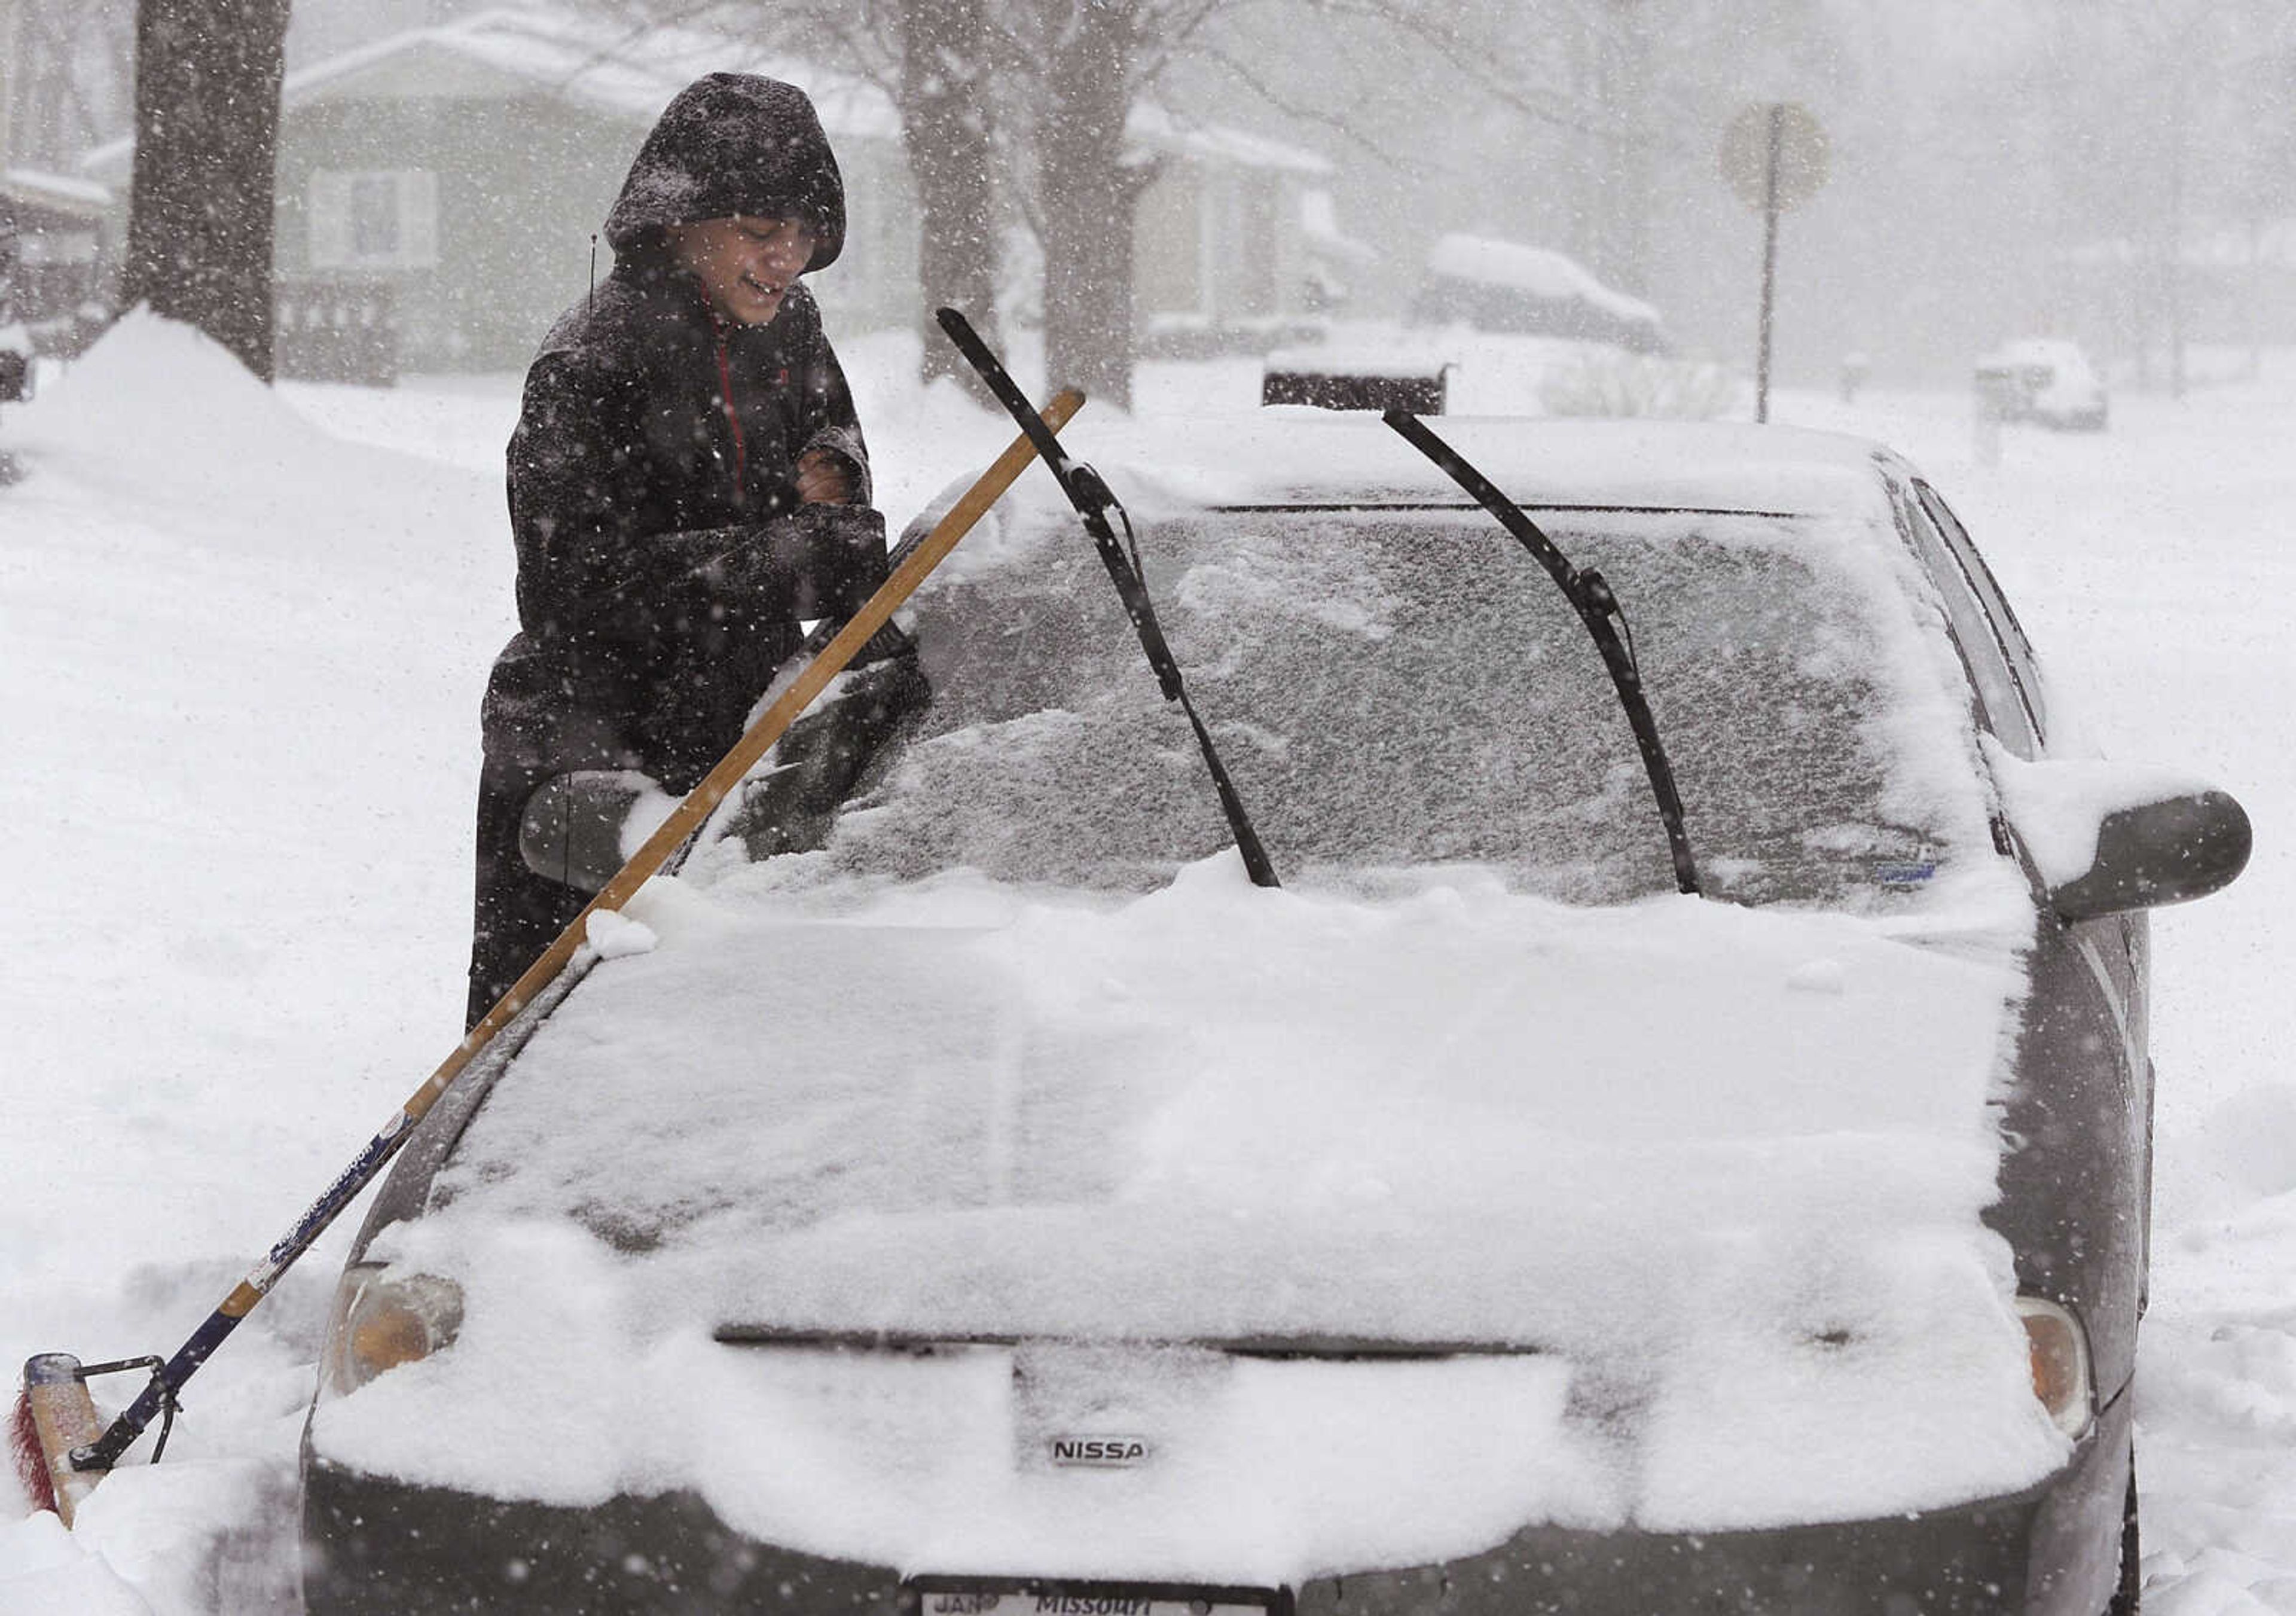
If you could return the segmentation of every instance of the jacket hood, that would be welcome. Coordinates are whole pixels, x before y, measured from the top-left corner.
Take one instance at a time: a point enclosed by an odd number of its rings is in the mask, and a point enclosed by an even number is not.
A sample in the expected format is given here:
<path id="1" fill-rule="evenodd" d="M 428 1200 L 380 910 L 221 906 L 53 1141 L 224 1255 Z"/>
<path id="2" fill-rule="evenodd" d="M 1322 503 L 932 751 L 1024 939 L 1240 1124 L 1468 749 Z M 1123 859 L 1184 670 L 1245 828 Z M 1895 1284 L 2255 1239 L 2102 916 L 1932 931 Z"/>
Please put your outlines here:
<path id="1" fill-rule="evenodd" d="M 811 221 L 818 241 L 806 271 L 822 270 L 839 257 L 846 234 L 844 194 L 840 169 L 815 109 L 802 89 L 756 74 L 713 73 L 693 82 L 674 98 L 643 143 L 604 226 L 604 235 L 619 254 L 626 254 L 673 225 L 740 215 L 770 217 L 803 217 Z"/>

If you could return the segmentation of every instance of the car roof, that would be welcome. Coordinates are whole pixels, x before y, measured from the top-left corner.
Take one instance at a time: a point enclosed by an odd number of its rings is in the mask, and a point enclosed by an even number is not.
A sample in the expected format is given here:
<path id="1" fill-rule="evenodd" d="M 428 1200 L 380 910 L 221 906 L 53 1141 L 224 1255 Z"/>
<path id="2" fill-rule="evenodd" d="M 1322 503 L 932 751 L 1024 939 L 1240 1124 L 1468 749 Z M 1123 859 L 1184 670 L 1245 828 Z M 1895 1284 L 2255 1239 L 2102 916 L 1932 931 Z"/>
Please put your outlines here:
<path id="1" fill-rule="evenodd" d="M 1447 417 L 1429 418 L 1431 429 L 1518 503 L 1533 506 L 1692 510 L 1888 519 L 1888 479 L 1913 474 L 1890 450 L 1866 439 L 1804 429 L 1744 423 Z M 1103 453 L 1084 431 L 1072 431 L 1080 455 L 1100 455 L 1103 471 L 1126 472 L 1126 496 L 1163 495 L 1180 504 L 1247 507 L 1470 504 L 1459 485 L 1373 414 L 1280 406 L 1254 413 L 1134 423 Z"/>
<path id="2" fill-rule="evenodd" d="M 2085 357 L 2078 343 L 2068 339 L 2038 338 L 2019 340 L 2004 343 L 1997 352 L 2000 357 L 2010 361 L 2044 361 L 2056 363 L 2084 360 Z"/>

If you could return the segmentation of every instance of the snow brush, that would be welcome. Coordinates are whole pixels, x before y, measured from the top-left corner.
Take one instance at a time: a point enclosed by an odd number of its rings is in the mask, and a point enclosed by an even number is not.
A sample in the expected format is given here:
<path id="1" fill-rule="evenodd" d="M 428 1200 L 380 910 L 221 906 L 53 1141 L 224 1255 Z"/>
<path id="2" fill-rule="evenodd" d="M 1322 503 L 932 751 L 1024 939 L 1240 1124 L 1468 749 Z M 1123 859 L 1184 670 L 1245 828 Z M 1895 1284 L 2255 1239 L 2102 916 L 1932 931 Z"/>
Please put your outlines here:
<path id="1" fill-rule="evenodd" d="M 69 1353 L 45 1353 L 27 1360 L 8 1432 L 18 1473 L 36 1508 L 54 1510 L 68 1528 L 86 1496 L 157 1417 L 172 1422 L 180 1389 L 349 1202 L 381 1172 L 423 1116 L 503 1029 L 556 983 L 582 947 L 593 914 L 619 911 L 674 856 L 837 675 L 843 670 L 1036 456 L 1037 447 L 1027 434 L 1015 440 L 920 541 L 896 553 L 889 578 L 757 718 L 736 742 L 474 1027 L 331 1185 L 170 1358 L 86 1366 Z M 99 1419 L 86 1382 L 89 1377 L 128 1368 L 150 1368 L 151 1382 L 131 1405 L 106 1426 Z M 1041 413 L 1057 431 L 1085 402 L 1080 391 L 1062 389 Z"/>

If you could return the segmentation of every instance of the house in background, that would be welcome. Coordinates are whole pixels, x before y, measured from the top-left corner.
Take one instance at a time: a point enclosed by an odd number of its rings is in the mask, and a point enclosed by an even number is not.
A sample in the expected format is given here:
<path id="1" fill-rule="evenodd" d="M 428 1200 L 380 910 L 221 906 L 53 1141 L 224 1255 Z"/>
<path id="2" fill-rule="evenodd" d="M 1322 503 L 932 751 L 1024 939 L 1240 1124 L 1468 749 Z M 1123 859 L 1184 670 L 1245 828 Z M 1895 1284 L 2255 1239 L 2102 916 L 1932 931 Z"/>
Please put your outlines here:
<path id="1" fill-rule="evenodd" d="M 848 332 L 918 325 L 918 214 L 894 106 L 878 87 L 711 31 L 678 28 L 629 29 L 540 6 L 499 8 L 394 36 L 291 73 L 283 88 L 277 172 L 278 362 L 281 375 L 376 381 L 404 372 L 522 370 L 552 322 L 583 294 L 611 265 L 611 250 L 594 237 L 644 135 L 676 90 L 709 70 L 756 71 L 800 85 L 814 100 L 838 155 L 848 193 L 849 248 L 837 265 L 810 283 L 834 329 Z M 1182 331 L 1218 346 L 1259 342 L 1310 312 L 1323 262 L 1347 250 L 1332 231 L 1316 237 L 1304 193 L 1328 168 L 1318 157 L 1223 130 L 1183 127 L 1152 109 L 1133 119 L 1135 147 L 1163 160 L 1140 212 L 1138 303 L 1144 332 Z M 122 141 L 92 154 L 83 168 L 126 197 L 133 147 Z"/>
<path id="2" fill-rule="evenodd" d="M 516 371 L 529 363 L 547 327 L 591 285 L 594 239 L 644 134 L 676 90 L 706 71 L 758 71 L 800 84 L 814 99 L 839 155 L 849 191 L 849 253 L 815 288 L 825 308 L 847 327 L 909 318 L 916 262 L 906 168 L 891 105 L 873 88 L 710 35 L 662 29 L 638 36 L 547 10 L 501 9 L 396 36 L 298 70 L 284 84 L 279 140 L 275 250 L 281 375 L 380 381 L 404 371 Z M 86 168 L 125 183 L 133 147 L 119 142 L 90 156 Z M 611 269 L 611 250 L 595 241 L 595 274 Z"/>
<path id="3" fill-rule="evenodd" d="M 1332 165 L 1318 154 L 1228 127 L 1185 125 L 1160 106 L 1143 104 L 1128 119 L 1128 140 L 1157 163 L 1156 177 L 1143 193 L 1136 212 L 1135 295 L 1144 352 L 1173 357 L 1222 351 L 1259 351 L 1316 334 L 1324 315 L 1346 299 L 1348 275 L 1372 258 L 1372 250 L 1337 230 L 1330 190 Z"/>
<path id="4" fill-rule="evenodd" d="M 13 168 L 0 174 L 0 217 L 13 219 L 12 303 L 4 318 L 20 321 L 46 332 L 78 327 L 87 305 L 105 299 L 107 278 L 116 274 L 118 240 L 112 194 L 104 187 L 83 179 Z"/>

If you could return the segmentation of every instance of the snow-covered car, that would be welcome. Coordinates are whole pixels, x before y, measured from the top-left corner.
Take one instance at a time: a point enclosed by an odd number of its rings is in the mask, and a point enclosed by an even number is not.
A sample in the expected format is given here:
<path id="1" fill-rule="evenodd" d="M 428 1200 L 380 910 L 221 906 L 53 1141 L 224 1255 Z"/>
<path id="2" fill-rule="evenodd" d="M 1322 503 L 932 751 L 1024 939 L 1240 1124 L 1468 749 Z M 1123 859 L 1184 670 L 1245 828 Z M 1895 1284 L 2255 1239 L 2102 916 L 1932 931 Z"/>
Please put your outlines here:
<path id="1" fill-rule="evenodd" d="M 1980 386 L 1992 389 L 2002 420 L 2031 422 L 2060 430 L 2103 431 L 2108 423 L 2109 399 L 2107 389 L 2079 343 L 2061 339 L 2026 339 L 2008 342 L 1979 360 L 1976 368 Z"/>
<path id="2" fill-rule="evenodd" d="M 1617 599 L 1681 811 L 1655 811 L 1654 775 L 1576 612 L 1512 536 L 1377 419 L 1288 412 L 1080 442 L 1119 495 L 1188 686 L 1284 886 L 1248 882 L 1187 726 L 1162 699 L 1092 546 L 1037 472 L 936 574 L 910 616 L 932 698 L 867 760 L 841 810 L 800 835 L 738 813 L 593 938 L 586 969 L 527 1012 L 426 1119 L 372 1210 L 344 1273 L 304 1455 L 305 1586 L 311 1610 L 1256 1612 L 2128 1611 L 2136 1587 L 2131 1379 L 2144 1295 L 2150 1152 L 2146 906 L 2212 891 L 2245 863 L 2250 827 L 2231 798 L 2176 774 L 2099 760 L 2056 710 L 2027 639 L 1959 522 L 1910 465 L 1868 443 L 1771 427 L 1451 420 L 1442 431 Z"/>
<path id="3" fill-rule="evenodd" d="M 22 401 L 30 395 L 32 342 L 16 311 L 16 286 L 20 258 L 20 247 L 16 224 L 5 196 L 0 196 L 0 403 Z"/>

